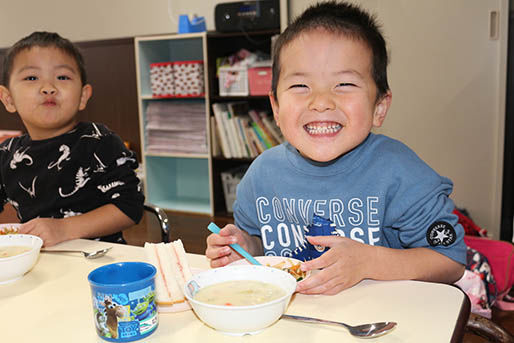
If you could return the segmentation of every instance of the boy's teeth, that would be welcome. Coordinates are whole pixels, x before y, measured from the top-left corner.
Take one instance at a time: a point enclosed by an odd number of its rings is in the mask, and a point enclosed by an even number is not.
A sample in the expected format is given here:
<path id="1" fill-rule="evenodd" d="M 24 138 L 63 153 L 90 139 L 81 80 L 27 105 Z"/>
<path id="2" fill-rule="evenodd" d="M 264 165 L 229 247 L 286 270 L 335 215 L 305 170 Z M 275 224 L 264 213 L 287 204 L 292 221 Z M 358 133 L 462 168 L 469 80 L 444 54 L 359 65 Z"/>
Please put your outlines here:
<path id="1" fill-rule="evenodd" d="M 333 124 L 326 126 L 306 125 L 306 128 L 309 134 L 323 134 L 334 133 L 340 130 L 343 127 L 339 124 Z"/>

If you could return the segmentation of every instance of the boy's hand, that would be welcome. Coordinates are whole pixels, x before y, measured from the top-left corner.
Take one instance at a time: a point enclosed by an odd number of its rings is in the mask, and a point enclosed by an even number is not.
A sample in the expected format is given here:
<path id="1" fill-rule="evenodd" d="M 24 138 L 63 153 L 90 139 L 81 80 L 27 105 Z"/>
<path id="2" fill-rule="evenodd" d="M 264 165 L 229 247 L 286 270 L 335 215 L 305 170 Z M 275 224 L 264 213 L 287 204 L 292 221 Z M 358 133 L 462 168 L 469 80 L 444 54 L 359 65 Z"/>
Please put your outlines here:
<path id="1" fill-rule="evenodd" d="M 369 248 L 373 247 L 344 237 L 332 236 L 308 236 L 307 238 L 310 244 L 331 247 L 323 255 L 313 260 L 302 263 L 301 269 L 305 271 L 321 269 L 319 272 L 298 283 L 296 289 L 299 293 L 310 294 L 318 294 L 333 295 L 358 283 L 367 276 L 367 272 L 371 263 L 371 252 Z"/>
<path id="2" fill-rule="evenodd" d="M 65 224 L 62 219 L 46 218 L 35 218 L 21 225 L 19 229 L 19 234 L 27 234 L 34 235 L 40 237 L 43 241 L 43 247 L 49 247 L 66 240 L 71 239 L 66 236 L 69 230 L 65 230 Z"/>
<path id="3" fill-rule="evenodd" d="M 229 246 L 229 244 L 239 243 L 245 250 L 250 251 L 251 238 L 245 231 L 238 229 L 234 224 L 229 224 L 220 230 L 219 234 L 210 234 L 207 238 L 207 246 L 205 254 L 210 260 L 210 264 L 212 268 L 222 267 L 234 261 L 241 259 L 242 257 Z"/>

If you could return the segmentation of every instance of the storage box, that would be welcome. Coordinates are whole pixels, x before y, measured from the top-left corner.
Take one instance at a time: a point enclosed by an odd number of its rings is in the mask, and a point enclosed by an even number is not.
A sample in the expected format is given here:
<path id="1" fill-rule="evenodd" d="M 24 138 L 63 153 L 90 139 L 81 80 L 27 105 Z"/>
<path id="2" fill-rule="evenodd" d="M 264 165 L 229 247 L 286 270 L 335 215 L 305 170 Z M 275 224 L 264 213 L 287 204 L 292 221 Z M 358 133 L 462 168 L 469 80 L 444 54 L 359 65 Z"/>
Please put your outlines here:
<path id="1" fill-rule="evenodd" d="M 238 184 L 241 180 L 249 166 L 245 164 L 245 165 L 234 168 L 221 173 L 221 176 L 226 207 L 228 212 L 233 212 L 233 204 L 236 199 L 236 189 Z"/>
<path id="2" fill-rule="evenodd" d="M 268 95 L 271 89 L 272 78 L 272 74 L 271 61 L 266 61 L 264 62 L 259 62 L 252 65 L 248 70 L 249 94 L 259 96 Z"/>
<path id="3" fill-rule="evenodd" d="M 197 60 L 193 61 L 178 61 L 173 63 L 174 85 L 174 92 L 175 96 L 202 96 L 204 93 L 204 69 L 202 60 Z"/>
<path id="4" fill-rule="evenodd" d="M 219 68 L 218 72 L 219 80 L 219 96 L 245 96 L 249 95 L 248 82 L 248 72 L 247 67 L 238 67 L 224 66 Z"/>
<path id="5" fill-rule="evenodd" d="M 150 79 L 152 94 L 155 97 L 169 97 L 174 95 L 174 87 L 173 66 L 173 62 L 162 62 L 160 63 L 154 63 L 150 64 Z"/>

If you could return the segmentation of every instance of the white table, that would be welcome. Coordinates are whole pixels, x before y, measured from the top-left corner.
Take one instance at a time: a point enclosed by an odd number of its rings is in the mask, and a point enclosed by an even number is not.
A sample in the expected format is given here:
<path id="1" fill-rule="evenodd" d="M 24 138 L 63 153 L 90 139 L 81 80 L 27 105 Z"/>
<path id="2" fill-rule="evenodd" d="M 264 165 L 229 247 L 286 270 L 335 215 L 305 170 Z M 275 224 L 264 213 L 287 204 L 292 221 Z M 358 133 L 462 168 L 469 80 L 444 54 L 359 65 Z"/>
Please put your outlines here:
<path id="1" fill-rule="evenodd" d="M 54 248 L 94 250 L 109 246 L 114 247 L 107 255 L 95 260 L 87 260 L 80 254 L 41 253 L 38 262 L 32 270 L 21 279 L 10 284 L 0 285 L 0 337 L 2 342 L 105 342 L 97 336 L 94 325 L 90 287 L 87 278 L 88 273 L 99 266 L 119 261 L 145 261 L 143 248 L 139 247 L 106 243 L 81 239 L 62 243 Z M 469 314 L 469 302 L 463 292 L 453 286 L 415 281 L 395 281 L 381 282 L 366 280 L 357 285 L 334 296 L 310 296 L 295 294 L 286 313 L 346 322 L 350 325 L 383 321 L 394 321 L 399 324 L 392 332 L 376 339 L 368 339 L 367 342 L 442 342 L 459 341 Z M 244 340 L 250 342 L 364 342 L 353 337 L 342 327 L 308 324 L 286 320 L 280 320 L 256 336 L 233 337 L 222 334 L 206 326 L 190 311 L 159 314 L 159 325 L 155 332 L 142 341 L 150 342 L 227 342 Z M 203 269 L 209 268 L 206 256 L 187 254 L 191 267 Z"/>

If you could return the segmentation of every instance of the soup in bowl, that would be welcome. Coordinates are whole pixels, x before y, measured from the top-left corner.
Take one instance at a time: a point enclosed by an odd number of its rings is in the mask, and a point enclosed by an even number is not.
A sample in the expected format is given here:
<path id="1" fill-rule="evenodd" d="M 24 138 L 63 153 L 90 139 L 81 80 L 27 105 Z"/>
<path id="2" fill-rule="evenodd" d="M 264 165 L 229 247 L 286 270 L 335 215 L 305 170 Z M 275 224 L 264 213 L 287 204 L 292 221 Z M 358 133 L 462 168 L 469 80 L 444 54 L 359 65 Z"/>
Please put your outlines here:
<path id="1" fill-rule="evenodd" d="M 12 234 L 8 235 L 0 235 L 0 284 L 12 282 L 22 277 L 25 273 L 29 272 L 36 263 L 43 243 L 42 239 L 34 235 L 18 234 Z"/>
<path id="2" fill-rule="evenodd" d="M 234 335 L 256 334 L 277 321 L 285 311 L 296 288 L 296 280 L 288 273 L 278 269 L 262 266 L 248 265 L 244 266 L 229 266 L 208 270 L 197 274 L 186 284 L 184 293 L 196 314 L 205 324 L 223 333 Z"/>

